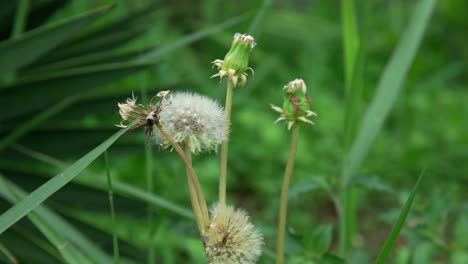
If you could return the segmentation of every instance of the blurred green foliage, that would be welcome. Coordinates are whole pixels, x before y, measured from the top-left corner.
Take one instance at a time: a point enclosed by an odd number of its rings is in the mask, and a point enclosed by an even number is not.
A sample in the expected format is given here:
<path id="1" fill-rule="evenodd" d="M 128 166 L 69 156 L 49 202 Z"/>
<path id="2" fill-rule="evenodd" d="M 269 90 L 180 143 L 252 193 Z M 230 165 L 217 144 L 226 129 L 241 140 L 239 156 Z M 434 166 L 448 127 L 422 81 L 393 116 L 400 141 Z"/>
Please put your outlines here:
<path id="1" fill-rule="evenodd" d="M 282 171 L 287 157 L 289 135 L 284 125 L 273 125 L 276 115 L 268 105 L 281 103 L 281 88 L 294 78 L 303 78 L 308 85 L 313 111 L 318 113 L 314 127 L 303 127 L 297 156 L 296 169 L 292 179 L 286 252 L 291 256 L 290 263 L 309 263 L 316 255 L 336 247 L 336 213 L 325 184 L 337 181 L 344 153 L 344 68 L 339 1 L 187 1 L 156 1 L 38 0 L 30 2 L 23 35 L 37 41 L 27 40 L 25 50 L 7 49 L 14 41 L 21 42 L 21 35 L 10 39 L 16 15 L 16 1 L 1 1 L 0 6 L 0 54 L 14 61 L 1 61 L 2 76 L 0 90 L 0 173 L 28 193 L 63 169 L 49 159 L 70 164 L 111 135 L 119 121 L 117 105 L 133 92 L 141 97 L 144 90 L 151 98 L 158 90 L 191 91 L 211 96 L 223 102 L 225 84 L 209 78 L 214 73 L 209 62 L 223 57 L 235 32 L 254 34 L 257 44 L 251 56 L 250 66 L 255 70 L 255 78 L 250 79 L 245 87 L 234 90 L 228 185 L 228 201 L 247 210 L 266 238 L 266 250 L 261 263 L 270 263 L 273 248 Z M 468 261 L 466 237 L 468 233 L 468 122 L 467 88 L 468 36 L 466 32 L 468 3 L 463 0 L 440 0 L 397 102 L 353 183 L 363 188 L 359 195 L 359 231 L 348 263 L 367 263 L 375 257 L 417 177 L 424 168 L 426 172 L 413 208 L 392 256 L 392 263 L 464 263 Z M 166 206 L 154 206 L 154 230 L 148 230 L 145 199 L 116 189 L 116 214 L 123 261 L 142 264 L 149 244 L 154 244 L 157 263 L 203 263 L 203 250 L 193 221 L 172 211 Z M 135 130 L 123 136 L 109 151 L 112 176 L 119 182 L 145 190 L 145 146 L 152 148 L 153 193 L 158 197 L 187 208 L 190 204 L 184 181 L 184 166 L 175 155 L 144 141 L 143 131 Z M 103 160 L 98 160 L 82 175 L 48 199 L 44 205 L 56 212 L 112 256 L 112 242 L 108 203 L 104 185 L 105 173 Z M 385 1 L 374 1 L 368 36 L 366 64 L 364 68 L 364 100 L 366 104 L 373 95 L 377 81 L 409 18 L 414 2 L 401 0 Z M 57 249 L 25 218 L 0 236 L 0 243 L 23 263 L 63 263 Z M 212 153 L 194 157 L 194 163 L 209 203 L 217 199 L 218 158 Z M 112 9 L 86 17 L 87 22 L 55 32 L 41 35 L 50 26 L 76 15 L 100 7 L 104 4 L 116 4 Z M 0 200 L 1 211 L 6 211 L 12 204 L 7 200 Z M 0 260 L 8 260 L 0 253 Z"/>

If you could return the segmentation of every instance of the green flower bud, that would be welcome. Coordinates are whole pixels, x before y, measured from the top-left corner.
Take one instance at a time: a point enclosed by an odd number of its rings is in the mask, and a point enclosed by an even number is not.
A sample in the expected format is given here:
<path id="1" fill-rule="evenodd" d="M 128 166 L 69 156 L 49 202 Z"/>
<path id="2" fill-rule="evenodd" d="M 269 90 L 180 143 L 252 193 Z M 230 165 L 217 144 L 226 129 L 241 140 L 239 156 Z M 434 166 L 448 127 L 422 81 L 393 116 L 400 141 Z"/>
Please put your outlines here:
<path id="1" fill-rule="evenodd" d="M 253 69 L 249 68 L 248 65 L 249 56 L 251 51 L 256 44 L 254 39 L 252 36 L 244 34 L 236 33 L 230 49 L 223 60 L 218 59 L 212 62 L 214 67 L 215 65 L 219 71 L 210 78 L 219 77 L 221 78 L 226 77 L 234 84 L 234 88 L 239 82 L 241 86 L 244 86 L 247 80 L 248 75 L 246 71 L 251 70 L 253 74 Z"/>
<path id="2" fill-rule="evenodd" d="M 302 122 L 308 123 L 313 125 L 314 123 L 306 117 L 312 116 L 316 116 L 317 114 L 311 111 L 310 108 L 312 102 L 310 98 L 307 94 L 307 88 L 305 82 L 301 79 L 296 79 L 287 84 L 283 89 L 285 93 L 283 99 L 283 107 L 281 108 L 277 106 L 271 105 L 272 109 L 282 114 L 280 116 L 275 122 L 276 123 L 282 120 L 287 121 L 288 125 L 289 130 L 295 123 Z"/>

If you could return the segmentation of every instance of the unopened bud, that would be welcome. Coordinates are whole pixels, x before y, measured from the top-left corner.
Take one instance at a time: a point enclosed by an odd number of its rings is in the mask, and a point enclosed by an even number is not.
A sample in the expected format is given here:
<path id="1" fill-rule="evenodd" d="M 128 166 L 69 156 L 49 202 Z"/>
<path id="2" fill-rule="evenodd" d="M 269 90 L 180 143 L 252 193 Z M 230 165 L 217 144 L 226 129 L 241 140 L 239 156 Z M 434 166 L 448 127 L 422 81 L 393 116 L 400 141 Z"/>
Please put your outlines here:
<path id="1" fill-rule="evenodd" d="M 312 116 L 316 116 L 317 114 L 311 111 L 310 108 L 312 102 L 310 98 L 307 94 L 307 88 L 305 82 L 301 79 L 296 79 L 285 85 L 283 89 L 284 93 L 283 102 L 283 107 L 281 108 L 277 106 L 271 105 L 272 109 L 282 114 L 280 116 L 275 122 L 276 123 L 282 120 L 287 121 L 288 125 L 288 129 L 298 122 L 303 122 L 308 123 L 313 125 L 314 123 L 306 117 Z"/>
<path id="2" fill-rule="evenodd" d="M 243 87 L 247 80 L 248 75 L 246 71 L 251 70 L 253 74 L 253 69 L 248 67 L 249 57 L 251 51 L 256 44 L 254 39 L 251 35 L 236 33 L 230 49 L 223 60 L 218 59 L 212 62 L 214 67 L 215 65 L 219 71 L 211 77 L 220 77 L 221 80 L 224 76 L 233 83 L 235 88 L 239 83 Z"/>

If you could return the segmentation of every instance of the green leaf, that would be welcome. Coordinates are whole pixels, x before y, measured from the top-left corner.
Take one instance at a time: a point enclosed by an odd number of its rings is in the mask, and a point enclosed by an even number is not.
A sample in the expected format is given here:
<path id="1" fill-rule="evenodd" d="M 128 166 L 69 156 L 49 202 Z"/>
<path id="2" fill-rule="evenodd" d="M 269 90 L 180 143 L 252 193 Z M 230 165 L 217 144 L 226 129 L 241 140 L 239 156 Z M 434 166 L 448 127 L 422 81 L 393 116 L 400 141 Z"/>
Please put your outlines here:
<path id="1" fill-rule="evenodd" d="M 128 128 L 117 131 L 114 135 L 113 135 L 94 149 L 88 153 L 65 170 L 48 181 L 31 193 L 24 199 L 17 203 L 15 205 L 0 216 L 0 234 L 2 233 L 11 226 L 34 209 L 57 191 L 63 187 L 80 173 L 93 161 L 107 149 L 121 136 L 128 131 Z"/>
<path id="2" fill-rule="evenodd" d="M 403 82 L 423 36 L 424 31 L 428 23 L 435 4 L 435 0 L 419 0 L 408 26 L 406 30 L 403 34 L 399 43 L 386 67 L 380 79 L 374 96 L 363 117 L 356 137 L 345 162 L 343 170 L 343 176 L 345 185 L 347 185 L 349 179 L 361 165 L 370 148 L 371 144 L 382 127 L 385 120 L 403 86 Z"/>
<path id="3" fill-rule="evenodd" d="M 12 264 L 17 263 L 19 263 L 18 262 L 13 253 L 6 247 L 1 243 L 0 244 L 0 251 L 2 254 L 0 260 L 7 261 Z"/>
<path id="4" fill-rule="evenodd" d="M 44 206 L 38 206 L 35 210 L 28 215 L 28 217 L 33 223 L 47 238 L 58 250 L 58 251 L 68 263 L 108 263 L 109 259 L 105 254 L 74 228 L 65 221 L 59 216 Z M 22 199 L 26 196 L 26 193 L 17 186 L 5 179 L 0 174 L 0 195 L 14 204 Z"/>
<path id="5" fill-rule="evenodd" d="M 394 190 L 389 183 L 380 177 L 373 175 L 365 175 L 361 176 L 354 177 L 350 180 L 349 185 L 351 187 L 361 187 L 369 190 L 373 190 L 381 192 L 393 193 L 395 192 Z"/>
<path id="6" fill-rule="evenodd" d="M 323 264 L 346 264 L 347 262 L 346 260 L 340 257 L 328 252 L 329 253 L 325 253 L 320 263 Z"/>
<path id="7" fill-rule="evenodd" d="M 151 51 L 145 53 L 138 57 L 138 60 L 145 61 L 154 59 L 166 54 L 175 49 L 186 45 L 204 38 L 205 37 L 233 26 L 238 24 L 246 19 L 249 15 L 244 14 L 227 20 L 222 23 L 206 28 L 188 35 L 169 43 L 161 48 L 157 48 Z"/>
<path id="8" fill-rule="evenodd" d="M 346 89 L 349 91 L 354 70 L 355 61 L 359 45 L 359 37 L 356 23 L 355 10 L 355 4 L 354 0 L 343 0 L 341 5 L 342 9 L 342 17 L 343 39 L 344 54 L 345 84 Z"/>
<path id="9" fill-rule="evenodd" d="M 25 122 L 21 125 L 16 128 L 11 133 L 0 139 L 0 151 L 7 147 L 26 134 L 53 116 L 57 114 L 70 105 L 76 101 L 80 97 L 76 96 L 71 96 L 42 112 L 32 118 L 27 122 Z"/>
<path id="10" fill-rule="evenodd" d="M 106 6 L 89 12 L 82 14 L 52 25 L 47 25 L 29 32 L 26 32 L 17 38 L 8 40 L 0 43 L 0 77 L 23 66 L 36 59 L 41 55 L 55 47 L 81 30 L 112 8 L 112 6 Z"/>
<path id="11" fill-rule="evenodd" d="M 136 199 L 151 204 L 151 205 L 163 208 L 173 213 L 191 220 L 195 219 L 191 210 L 180 206 L 164 198 L 130 185 L 124 182 L 114 179 L 112 181 L 114 193 Z M 103 190 L 107 190 L 107 182 L 101 175 L 84 170 L 81 177 L 74 178 L 74 182 L 97 189 Z M 53 166 L 59 169 L 63 169 L 67 167 L 66 163 L 55 158 L 21 146 L 15 146 L 14 148 L 18 151 L 37 160 Z"/>
<path id="12" fill-rule="evenodd" d="M 89 66 L 63 70 L 51 73 L 26 76 L 22 78 L 15 85 L 4 87 L 0 92 L 0 105 L 8 107 L 9 111 L 4 111 L 0 112 L 0 120 L 4 120 L 10 118 L 35 111 L 54 103 L 58 103 L 65 96 L 76 94 L 83 94 L 103 85 L 122 78 L 128 75 L 155 65 L 158 62 L 126 62 L 124 63 L 113 63 Z M 13 107 L 16 106 L 21 105 L 21 107 Z"/>
<path id="13" fill-rule="evenodd" d="M 386 263 L 387 258 L 393 247 L 405 222 L 414 200 L 418 188 L 423 177 L 423 173 L 421 173 L 413 189 L 404 206 L 401 211 L 399 216 L 385 242 L 374 264 L 381 264 Z"/>
<path id="14" fill-rule="evenodd" d="M 323 254 L 328 251 L 332 241 L 332 233 L 333 229 L 332 225 L 329 224 L 320 225 L 315 227 L 311 234 L 306 234 L 304 238 L 304 242 L 306 250 L 308 251 L 310 250 L 317 255 L 321 256 Z"/>
<path id="15" fill-rule="evenodd" d="M 289 190 L 289 191 L 288 195 L 289 199 L 293 199 L 298 198 L 300 194 L 307 192 L 318 190 L 328 190 L 329 186 L 325 179 L 321 176 L 310 176 L 314 178 L 310 178 L 303 180 L 302 180 L 294 184 Z"/>

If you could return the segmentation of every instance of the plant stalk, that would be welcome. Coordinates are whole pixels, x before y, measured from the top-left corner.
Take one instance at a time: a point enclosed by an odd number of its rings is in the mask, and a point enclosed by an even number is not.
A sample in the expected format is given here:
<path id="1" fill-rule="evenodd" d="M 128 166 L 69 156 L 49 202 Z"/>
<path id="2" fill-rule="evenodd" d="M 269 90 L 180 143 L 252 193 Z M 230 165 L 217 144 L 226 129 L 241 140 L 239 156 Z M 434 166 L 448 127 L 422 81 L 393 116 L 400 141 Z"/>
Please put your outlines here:
<path id="1" fill-rule="evenodd" d="M 220 165 L 219 186 L 219 202 L 224 205 L 226 204 L 226 196 L 227 174 L 227 166 L 228 154 L 229 134 L 227 138 L 222 144 L 221 149 Z M 234 85 L 233 85 L 232 81 L 228 80 L 227 83 L 227 91 L 226 96 L 225 107 L 226 127 L 230 128 L 231 120 L 232 101 Z"/>
<path id="2" fill-rule="evenodd" d="M 116 222 L 114 205 L 113 192 L 112 181 L 110 173 L 110 169 L 109 165 L 108 154 L 106 150 L 104 153 L 106 172 L 108 188 L 108 195 L 111 213 L 112 225 L 113 250 L 114 256 L 113 261 L 114 259 L 114 264 L 118 264 L 120 258 L 118 240 L 116 228 Z"/>
<path id="3" fill-rule="evenodd" d="M 193 168 L 189 159 L 186 155 L 182 147 L 175 141 L 170 133 L 158 122 L 157 126 L 160 131 L 164 136 L 170 143 L 184 162 L 188 171 L 189 171 L 188 175 L 193 183 L 194 188 L 196 193 L 199 206 L 201 212 L 201 216 L 199 220 L 197 220 L 201 222 L 203 228 L 201 231 L 203 232 L 206 227 L 208 226 L 209 222 L 209 217 L 207 205 L 199 182 L 196 173 Z M 197 217 L 197 215 L 194 216 Z"/>
<path id="4" fill-rule="evenodd" d="M 194 183 L 192 179 L 193 178 L 190 174 L 190 171 L 189 166 L 186 166 L 186 170 L 187 182 L 192 206 L 199 231 L 202 232 L 203 228 L 202 220 L 201 222 L 200 220 L 202 219 L 202 215 L 200 206 L 199 201 L 196 190 L 194 186 Z M 192 167 L 192 161 L 190 147 L 188 146 L 186 147 L 185 148 L 185 155 L 186 155 L 191 167 Z"/>
<path id="5" fill-rule="evenodd" d="M 277 249 L 276 260 L 276 264 L 284 264 L 284 246 L 285 234 L 287 215 L 288 195 L 288 191 L 290 179 L 293 172 L 298 141 L 299 137 L 299 125 L 295 124 L 292 129 L 292 133 L 291 144 L 288 159 L 286 166 L 281 190 L 280 203 L 279 217 L 278 226 Z"/>

